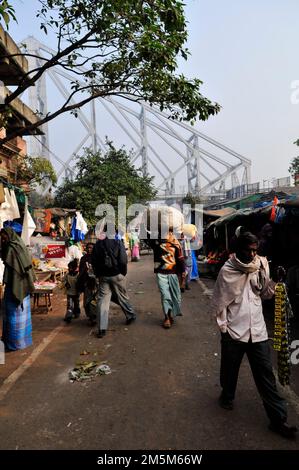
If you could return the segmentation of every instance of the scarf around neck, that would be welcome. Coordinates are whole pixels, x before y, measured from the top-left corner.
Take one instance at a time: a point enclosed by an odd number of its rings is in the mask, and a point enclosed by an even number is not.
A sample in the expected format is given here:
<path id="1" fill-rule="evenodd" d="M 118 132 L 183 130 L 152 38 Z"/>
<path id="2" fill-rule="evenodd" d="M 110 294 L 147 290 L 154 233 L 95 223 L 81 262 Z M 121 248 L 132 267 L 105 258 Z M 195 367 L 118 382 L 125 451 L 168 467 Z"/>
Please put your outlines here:
<path id="1" fill-rule="evenodd" d="M 242 295 L 247 281 L 249 280 L 251 288 L 255 295 L 262 295 L 268 286 L 269 280 L 270 280 L 268 263 L 266 258 L 256 255 L 252 262 L 247 264 L 243 263 L 233 254 L 229 260 L 224 265 L 221 269 L 218 275 L 214 289 L 212 300 L 212 306 L 216 314 L 220 312 L 229 305 L 237 298 Z"/>

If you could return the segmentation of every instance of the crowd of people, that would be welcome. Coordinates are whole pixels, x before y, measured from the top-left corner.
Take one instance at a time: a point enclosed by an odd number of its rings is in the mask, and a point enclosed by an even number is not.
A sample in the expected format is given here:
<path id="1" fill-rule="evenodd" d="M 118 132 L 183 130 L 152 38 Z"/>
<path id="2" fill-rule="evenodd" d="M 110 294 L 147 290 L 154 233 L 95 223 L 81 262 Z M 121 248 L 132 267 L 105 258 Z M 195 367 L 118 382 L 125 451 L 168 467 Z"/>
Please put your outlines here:
<path id="1" fill-rule="evenodd" d="M 275 377 L 273 373 L 268 335 L 263 313 L 262 300 L 271 298 L 274 294 L 276 282 L 285 276 L 282 267 L 278 269 L 274 280 L 270 278 L 268 257 L 257 255 L 259 238 L 242 228 L 238 228 L 235 235 L 234 250 L 220 270 L 213 293 L 212 304 L 217 324 L 221 334 L 221 356 L 220 381 L 222 392 L 219 398 L 219 405 L 226 410 L 233 410 L 239 370 L 244 354 L 247 355 L 254 379 L 270 422 L 269 429 L 287 438 L 295 438 L 297 428 L 287 424 L 287 411 L 286 402 L 277 391 Z M 101 338 L 106 335 L 108 329 L 110 302 L 116 303 L 123 311 L 127 326 L 135 321 L 137 316 L 127 293 L 125 277 L 127 273 L 128 256 L 122 239 L 116 235 L 112 238 L 107 235 L 107 226 L 95 244 L 90 243 L 86 244 L 86 253 L 80 260 L 74 259 L 69 262 L 68 271 L 63 281 L 67 297 L 67 308 L 64 319 L 68 323 L 80 316 L 80 294 L 83 293 L 83 304 L 86 315 L 91 325 L 97 324 L 97 336 Z M 34 289 L 34 275 L 27 249 L 20 237 L 9 227 L 1 229 L 1 256 L 5 265 L 4 280 L 5 286 L 2 340 L 8 350 L 22 349 L 32 344 L 32 333 L 30 307 L 30 295 Z M 149 239 L 148 244 L 153 249 L 154 270 L 160 295 L 163 315 L 163 328 L 170 329 L 176 317 L 181 315 L 181 295 L 186 289 L 190 289 L 190 280 L 198 278 L 197 262 L 195 252 L 191 249 L 190 240 L 181 232 L 177 239 L 171 226 L 168 233 L 162 237 L 159 233 L 156 239 Z M 139 241 L 137 232 L 133 232 L 130 245 L 132 262 L 139 259 Z M 262 243 L 264 250 L 267 243 Z"/>

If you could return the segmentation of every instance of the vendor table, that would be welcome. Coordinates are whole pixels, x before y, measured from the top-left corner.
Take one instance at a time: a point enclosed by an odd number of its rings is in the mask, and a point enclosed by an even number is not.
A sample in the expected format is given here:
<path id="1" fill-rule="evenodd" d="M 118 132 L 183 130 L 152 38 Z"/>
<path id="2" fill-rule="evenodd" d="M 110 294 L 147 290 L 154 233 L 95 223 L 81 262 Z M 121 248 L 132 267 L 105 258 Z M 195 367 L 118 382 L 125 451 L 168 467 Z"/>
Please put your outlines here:
<path id="1" fill-rule="evenodd" d="M 58 268 L 55 270 L 53 269 L 44 271 L 40 270 L 34 270 L 35 274 L 38 281 L 44 281 L 51 280 L 55 282 L 62 280 L 63 276 L 67 270 L 68 269 Z"/>
<path id="2" fill-rule="evenodd" d="M 46 284 L 45 286 L 41 285 L 35 284 L 35 288 L 32 294 L 33 298 L 33 309 L 40 306 L 40 297 L 44 296 L 44 303 L 42 306 L 46 307 L 47 314 L 50 310 L 52 310 L 51 298 L 51 294 L 52 294 L 55 287 L 55 284 L 47 286 Z"/>

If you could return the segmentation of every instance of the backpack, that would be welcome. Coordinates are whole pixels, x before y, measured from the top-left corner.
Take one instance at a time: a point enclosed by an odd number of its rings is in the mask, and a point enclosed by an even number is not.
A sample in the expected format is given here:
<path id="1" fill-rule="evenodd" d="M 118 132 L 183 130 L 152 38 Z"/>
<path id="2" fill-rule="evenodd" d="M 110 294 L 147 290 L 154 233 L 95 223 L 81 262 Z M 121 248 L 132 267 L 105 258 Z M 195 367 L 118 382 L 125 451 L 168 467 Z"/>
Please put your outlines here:
<path id="1" fill-rule="evenodd" d="M 105 268 L 109 269 L 116 268 L 118 267 L 118 263 L 110 249 L 109 248 L 109 252 L 104 246 L 104 263 Z"/>
<path id="2" fill-rule="evenodd" d="M 113 267 L 113 263 L 111 257 L 105 249 L 104 251 L 104 265 L 107 269 L 111 269 Z"/>

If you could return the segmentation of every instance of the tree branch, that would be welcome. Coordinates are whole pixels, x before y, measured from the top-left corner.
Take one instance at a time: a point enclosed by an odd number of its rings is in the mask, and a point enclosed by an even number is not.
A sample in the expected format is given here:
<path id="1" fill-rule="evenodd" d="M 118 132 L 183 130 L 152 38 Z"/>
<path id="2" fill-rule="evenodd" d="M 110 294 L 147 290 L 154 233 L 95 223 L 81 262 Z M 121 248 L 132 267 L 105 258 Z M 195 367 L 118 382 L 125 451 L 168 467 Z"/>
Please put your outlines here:
<path id="1" fill-rule="evenodd" d="M 54 56 L 50 59 L 42 66 L 39 69 L 35 76 L 30 79 L 24 83 L 25 77 L 23 79 L 20 86 L 12 93 L 6 98 L 5 103 L 7 105 L 13 101 L 17 97 L 21 94 L 28 88 L 34 85 L 37 80 L 41 77 L 46 70 L 56 65 L 59 60 L 70 53 L 74 50 L 83 45 L 86 40 L 93 34 L 94 34 L 95 30 L 91 30 L 93 31 L 88 32 L 85 36 Z M 33 71 L 29 71 L 26 75 L 29 75 Z"/>
<path id="2" fill-rule="evenodd" d="M 78 90 L 74 91 L 69 97 L 62 107 L 53 113 L 48 115 L 41 119 L 37 122 L 26 127 L 26 131 L 33 131 L 41 126 L 46 123 L 54 119 L 61 114 L 71 111 L 74 109 L 80 108 L 92 100 L 99 97 L 114 96 L 119 96 L 129 100 L 130 101 L 139 101 L 142 99 L 142 95 L 138 96 L 137 94 L 125 92 L 117 91 L 100 91 L 93 93 L 88 97 L 83 100 L 67 106 L 75 94 L 86 89 L 90 88 L 90 86 L 86 87 L 83 87 Z M 2 139 L 0 139 L 0 148 L 7 142 L 20 134 L 19 130 L 15 130 Z M 99 86 L 95 86 L 95 88 L 99 88 Z M 112 90 L 115 88 L 113 85 Z M 117 83 L 114 85 L 117 86 Z"/>

